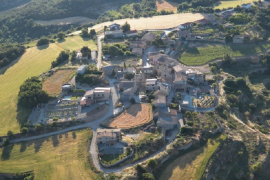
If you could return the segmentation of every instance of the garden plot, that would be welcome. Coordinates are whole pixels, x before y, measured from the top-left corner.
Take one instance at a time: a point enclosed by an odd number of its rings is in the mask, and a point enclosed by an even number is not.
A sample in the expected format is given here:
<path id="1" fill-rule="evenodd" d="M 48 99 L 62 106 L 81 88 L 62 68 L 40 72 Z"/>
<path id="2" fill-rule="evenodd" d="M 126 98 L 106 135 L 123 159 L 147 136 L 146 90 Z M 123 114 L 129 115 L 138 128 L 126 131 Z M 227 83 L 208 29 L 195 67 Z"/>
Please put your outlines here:
<path id="1" fill-rule="evenodd" d="M 194 99 L 193 104 L 198 107 L 201 108 L 210 108 L 214 106 L 215 101 L 215 97 L 211 96 L 205 96 L 200 99 Z"/>
<path id="2" fill-rule="evenodd" d="M 66 70 L 59 70 L 56 72 L 43 83 L 43 87 L 42 89 L 47 92 L 50 96 L 54 97 L 58 95 L 62 92 L 62 85 L 68 82 L 71 78 L 72 74 L 74 74 L 76 70 L 74 69 L 70 69 Z"/>
<path id="3" fill-rule="evenodd" d="M 46 115 L 49 119 L 50 118 L 56 117 L 61 118 L 74 116 L 78 116 L 77 115 L 78 108 L 76 107 L 73 107 L 69 108 L 62 109 L 52 110 L 48 110 L 46 111 Z"/>
<path id="4" fill-rule="evenodd" d="M 148 104 L 133 104 L 135 105 L 131 105 L 131 107 L 125 111 L 119 116 L 113 119 L 106 122 L 105 123 L 104 125 L 110 127 L 126 129 L 137 127 L 147 123 L 151 121 L 152 119 L 152 109 L 150 105 Z"/>

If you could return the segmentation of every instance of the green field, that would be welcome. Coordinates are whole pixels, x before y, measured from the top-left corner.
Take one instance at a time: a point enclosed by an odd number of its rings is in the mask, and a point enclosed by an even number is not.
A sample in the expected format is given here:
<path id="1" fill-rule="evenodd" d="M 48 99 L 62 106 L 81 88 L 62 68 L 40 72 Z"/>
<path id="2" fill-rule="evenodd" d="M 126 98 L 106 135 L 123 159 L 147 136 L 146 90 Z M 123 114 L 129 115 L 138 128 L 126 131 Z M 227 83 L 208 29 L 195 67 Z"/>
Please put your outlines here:
<path id="1" fill-rule="evenodd" d="M 219 146 L 221 142 L 222 141 L 226 139 L 226 135 L 221 135 L 221 136 L 214 139 L 209 139 L 206 145 L 205 146 L 198 149 L 190 152 L 174 160 L 163 172 L 160 178 L 158 179 L 162 180 L 166 179 L 167 180 L 178 180 L 180 176 L 182 180 L 183 179 L 186 179 L 199 180 L 202 176 L 209 160 L 213 154 Z"/>
<path id="2" fill-rule="evenodd" d="M 253 55 L 264 51 L 269 48 L 270 48 L 270 44 L 240 44 L 242 45 L 236 44 L 233 44 L 229 45 L 208 45 L 201 47 L 197 47 L 187 48 L 184 52 L 180 58 L 181 62 L 187 65 L 202 65 L 212 60 L 218 59 L 222 59 L 224 55 L 224 54 L 228 54 L 232 57 L 237 57 Z"/>
<path id="3" fill-rule="evenodd" d="M 74 50 L 78 50 L 83 46 L 87 46 L 93 50 L 96 50 L 97 48 L 93 40 L 85 40 L 78 36 L 68 38 L 62 42 L 50 44 L 49 46 L 34 47 L 27 49 L 23 56 L 19 60 L 12 63 L 9 68 L 0 68 L 0 83 L 1 81 L 0 90 L 0 125 L 0 135 L 6 135 L 7 131 L 11 130 L 15 132 L 19 132 L 20 128 L 20 122 L 28 116 L 29 112 L 25 110 L 21 110 L 17 113 L 17 99 L 20 85 L 28 78 L 38 75 L 50 69 L 52 60 L 53 62 L 60 52 L 65 49 Z"/>
<path id="4" fill-rule="evenodd" d="M 229 8 L 232 7 L 232 8 L 238 6 L 236 5 L 240 5 L 246 3 L 252 3 L 257 0 L 241 0 L 243 1 L 239 0 L 230 0 L 228 1 L 220 1 L 215 4 L 214 8 L 217 9 Z"/>
<path id="5" fill-rule="evenodd" d="M 41 179 L 42 180 L 63 180 L 70 179 L 74 180 L 89 179 L 98 179 L 97 175 L 91 170 L 87 159 L 87 140 L 90 135 L 88 128 L 84 130 L 76 131 L 37 140 L 14 144 L 1 148 L 0 149 L 1 158 L 0 161 L 0 173 L 13 173 L 30 171 L 34 170 L 35 180 Z"/>

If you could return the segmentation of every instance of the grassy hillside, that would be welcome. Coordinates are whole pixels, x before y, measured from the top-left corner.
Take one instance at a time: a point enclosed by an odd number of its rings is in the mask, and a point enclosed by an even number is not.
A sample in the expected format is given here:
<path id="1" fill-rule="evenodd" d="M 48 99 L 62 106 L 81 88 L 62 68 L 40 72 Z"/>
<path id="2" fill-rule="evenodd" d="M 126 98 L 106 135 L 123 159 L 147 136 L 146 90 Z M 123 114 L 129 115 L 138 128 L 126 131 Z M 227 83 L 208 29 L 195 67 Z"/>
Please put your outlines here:
<path id="1" fill-rule="evenodd" d="M 188 153 L 180 157 L 175 160 L 165 169 L 160 178 L 160 180 L 175 180 L 179 179 L 180 176 L 182 180 L 183 179 L 186 179 L 199 180 L 203 174 L 206 166 L 209 160 L 213 154 L 219 146 L 221 141 L 226 139 L 226 135 L 221 135 L 221 136 L 214 139 L 209 139 L 206 145 L 203 147 Z"/>
<path id="2" fill-rule="evenodd" d="M 97 175 L 91 170 L 87 161 L 87 140 L 90 135 L 89 130 L 84 130 L 76 131 L 37 140 L 22 143 L 12 144 L 6 147 L 0 149 L 1 158 L 0 163 L 0 172 L 10 173 L 23 172 L 27 171 L 34 170 L 35 178 L 37 180 L 41 179 L 44 180 L 53 180 L 55 179 L 60 180 L 73 179 L 71 180 L 90 179 L 98 179 Z"/>
<path id="3" fill-rule="evenodd" d="M 201 47 L 197 47 L 187 48 L 180 58 L 180 61 L 187 65 L 201 65 L 215 59 L 223 58 L 224 54 L 228 54 L 232 57 L 237 57 L 253 55 L 257 53 L 259 53 L 266 50 L 266 49 L 270 48 L 270 44 L 243 44 L 239 45 L 235 44 L 230 44 L 232 45 L 209 45 Z"/>
<path id="4" fill-rule="evenodd" d="M 22 109 L 17 113 L 17 97 L 19 90 L 20 85 L 28 78 L 38 75 L 45 71 L 49 70 L 51 66 L 51 62 L 55 60 L 61 50 L 66 49 L 73 50 L 77 50 L 84 46 L 89 46 L 92 50 L 96 50 L 97 48 L 95 44 L 92 40 L 83 40 L 80 36 L 75 36 L 68 38 L 63 42 L 55 43 L 51 44 L 47 47 L 45 46 L 37 47 L 33 47 L 26 50 L 26 52 L 17 62 L 7 69 L 0 69 L 0 80 L 1 84 L 0 89 L 0 125 L 0 135 L 6 135 L 7 131 L 10 130 L 17 132 L 19 132 L 20 128 L 20 124 L 24 119 L 28 117 L 29 112 Z"/>

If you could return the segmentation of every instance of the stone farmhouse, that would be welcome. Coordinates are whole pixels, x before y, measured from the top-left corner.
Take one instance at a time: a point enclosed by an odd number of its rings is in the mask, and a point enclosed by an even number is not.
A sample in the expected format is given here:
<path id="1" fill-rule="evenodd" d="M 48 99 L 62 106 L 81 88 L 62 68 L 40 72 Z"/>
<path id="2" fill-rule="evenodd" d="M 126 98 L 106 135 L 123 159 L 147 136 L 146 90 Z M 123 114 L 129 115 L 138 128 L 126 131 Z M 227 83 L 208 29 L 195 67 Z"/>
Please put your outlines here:
<path id="1" fill-rule="evenodd" d="M 114 144 L 121 141 L 122 139 L 121 133 L 121 129 L 97 129 L 97 144 L 115 145 Z"/>
<path id="2" fill-rule="evenodd" d="M 87 91 L 80 101 L 80 105 L 84 107 L 85 106 L 91 106 L 91 104 L 99 102 L 102 102 L 109 101 L 111 96 L 111 88 L 107 87 L 99 87 L 92 90 Z"/>

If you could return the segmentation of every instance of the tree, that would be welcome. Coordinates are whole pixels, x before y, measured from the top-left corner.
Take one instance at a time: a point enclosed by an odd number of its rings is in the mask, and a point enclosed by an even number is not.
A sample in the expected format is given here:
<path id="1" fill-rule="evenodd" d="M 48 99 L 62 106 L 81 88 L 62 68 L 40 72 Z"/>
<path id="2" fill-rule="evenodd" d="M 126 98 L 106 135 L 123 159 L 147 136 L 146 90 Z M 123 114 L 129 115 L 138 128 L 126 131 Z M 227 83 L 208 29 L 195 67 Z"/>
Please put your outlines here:
<path id="1" fill-rule="evenodd" d="M 214 91 L 217 87 L 217 83 L 214 83 L 212 84 Z"/>
<path id="2" fill-rule="evenodd" d="M 255 104 L 251 103 L 250 105 L 249 103 L 249 107 L 252 112 L 255 112 L 256 111 L 256 107 Z"/>
<path id="3" fill-rule="evenodd" d="M 36 124 L 35 127 L 36 132 L 39 132 L 42 128 L 43 127 L 39 124 Z"/>
<path id="4" fill-rule="evenodd" d="M 64 39 L 65 38 L 65 34 L 63 32 L 59 32 L 57 35 L 58 38 L 60 39 Z"/>
<path id="5" fill-rule="evenodd" d="M 37 45 L 37 46 L 41 46 L 44 45 L 49 44 L 49 39 L 45 38 L 47 37 L 42 37 L 42 38 L 38 40 Z"/>
<path id="6" fill-rule="evenodd" d="M 189 118 L 191 117 L 191 112 L 190 111 L 186 111 L 185 114 L 186 117 Z"/>
<path id="7" fill-rule="evenodd" d="M 156 167 L 157 163 L 154 159 L 150 159 L 148 163 L 148 166 L 152 168 L 153 169 Z"/>
<path id="8" fill-rule="evenodd" d="M 146 173 L 146 171 L 144 167 L 139 164 L 136 166 L 136 169 L 140 177 L 143 173 Z"/>
<path id="9" fill-rule="evenodd" d="M 10 130 L 7 132 L 7 136 L 10 138 L 14 137 L 14 132 Z"/>
<path id="10" fill-rule="evenodd" d="M 113 70 L 111 74 L 112 77 L 115 77 L 116 73 L 114 69 Z"/>
<path id="11" fill-rule="evenodd" d="M 122 29 L 124 33 L 128 31 L 130 31 L 130 24 L 127 23 L 127 22 L 123 25 L 122 25 L 121 29 Z"/>
<path id="12" fill-rule="evenodd" d="M 134 78 L 134 74 L 132 73 L 127 73 L 124 75 L 125 79 L 126 79 L 130 80 Z"/>
<path id="13" fill-rule="evenodd" d="M 21 130 L 22 135 L 23 134 L 27 134 L 28 132 L 28 128 L 27 127 L 23 127 Z"/>
<path id="14" fill-rule="evenodd" d="M 90 55 L 91 57 L 91 49 L 90 49 L 86 46 L 84 46 L 81 50 L 82 56 L 85 57 L 87 56 L 88 59 Z"/>
<path id="15" fill-rule="evenodd" d="M 96 34 L 96 33 L 95 29 L 91 29 L 90 32 L 90 33 L 91 36 L 95 36 Z"/>
<path id="16" fill-rule="evenodd" d="M 88 30 L 89 29 L 86 28 L 82 29 L 82 37 L 88 37 Z"/>
<path id="17" fill-rule="evenodd" d="M 135 104 L 136 102 L 134 98 L 131 98 L 130 101 L 131 104 Z"/>
<path id="18" fill-rule="evenodd" d="M 155 180 L 155 179 L 153 175 L 154 174 L 148 173 L 144 173 L 142 174 L 143 180 Z"/>
<path id="19" fill-rule="evenodd" d="M 124 67 L 126 70 L 126 63 L 124 61 Z"/>
<path id="20" fill-rule="evenodd" d="M 128 155 L 130 155 L 132 151 L 133 150 L 129 147 L 126 148 L 127 154 Z"/>

